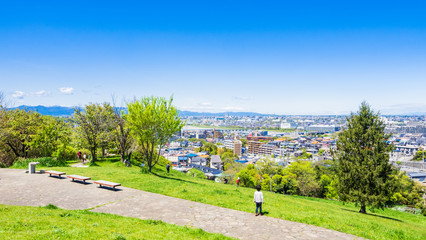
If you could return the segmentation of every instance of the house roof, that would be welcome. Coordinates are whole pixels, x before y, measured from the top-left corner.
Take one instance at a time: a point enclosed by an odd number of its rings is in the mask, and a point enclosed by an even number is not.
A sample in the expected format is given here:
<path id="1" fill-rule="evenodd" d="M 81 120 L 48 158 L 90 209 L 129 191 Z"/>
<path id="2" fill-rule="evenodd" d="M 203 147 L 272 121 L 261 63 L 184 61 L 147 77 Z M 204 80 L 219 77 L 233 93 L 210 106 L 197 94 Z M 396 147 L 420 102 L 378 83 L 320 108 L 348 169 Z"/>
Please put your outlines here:
<path id="1" fill-rule="evenodd" d="M 219 155 L 212 155 L 211 158 L 211 162 L 214 163 L 222 163 L 221 159 Z"/>
<path id="2" fill-rule="evenodd" d="M 193 159 L 192 157 L 192 162 L 206 162 L 206 159 L 201 157 L 194 157 Z"/>
<path id="3" fill-rule="evenodd" d="M 414 172 L 411 172 L 407 173 L 410 177 L 426 177 L 426 173 Z"/>

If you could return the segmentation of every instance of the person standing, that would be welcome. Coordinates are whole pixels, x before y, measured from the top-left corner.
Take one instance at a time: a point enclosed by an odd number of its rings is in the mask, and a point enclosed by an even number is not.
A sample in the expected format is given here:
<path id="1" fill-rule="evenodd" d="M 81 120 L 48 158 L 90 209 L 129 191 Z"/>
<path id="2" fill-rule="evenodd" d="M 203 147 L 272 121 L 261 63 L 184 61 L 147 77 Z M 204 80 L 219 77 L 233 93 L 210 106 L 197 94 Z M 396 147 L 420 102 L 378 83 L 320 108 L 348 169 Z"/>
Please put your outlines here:
<path id="1" fill-rule="evenodd" d="M 239 187 L 240 182 L 240 178 L 238 177 L 236 181 L 237 187 Z"/>
<path id="2" fill-rule="evenodd" d="M 259 185 L 256 187 L 257 191 L 255 191 L 254 196 L 254 201 L 256 205 L 256 209 L 255 214 L 256 216 L 261 215 L 262 215 L 262 204 L 264 200 L 263 199 L 263 193 L 259 190 L 261 190 L 261 186 Z M 259 209 L 259 213 L 258 215 L 258 211 Z"/>
<path id="3" fill-rule="evenodd" d="M 171 172 L 170 171 L 170 164 L 168 163 L 166 167 L 167 173 Z"/>
<path id="4" fill-rule="evenodd" d="M 81 160 L 81 151 L 78 151 L 77 156 L 78 154 L 78 160 Z"/>
<path id="5" fill-rule="evenodd" d="M 83 164 L 85 162 L 86 158 L 86 154 L 84 154 L 83 157 Z"/>

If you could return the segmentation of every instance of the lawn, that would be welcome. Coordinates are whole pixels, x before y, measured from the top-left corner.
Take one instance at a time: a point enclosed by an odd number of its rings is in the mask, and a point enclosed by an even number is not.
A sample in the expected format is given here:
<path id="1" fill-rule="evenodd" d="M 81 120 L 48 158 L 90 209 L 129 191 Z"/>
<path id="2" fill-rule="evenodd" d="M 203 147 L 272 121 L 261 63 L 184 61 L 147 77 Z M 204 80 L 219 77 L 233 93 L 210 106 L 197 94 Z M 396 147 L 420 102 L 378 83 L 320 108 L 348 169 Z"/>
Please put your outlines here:
<path id="1" fill-rule="evenodd" d="M 426 217 L 387 209 L 371 211 L 366 215 L 358 213 L 359 208 L 351 204 L 344 204 L 338 201 L 286 195 L 264 192 L 265 203 L 264 208 L 267 216 L 309 224 L 352 234 L 369 239 L 426 239 Z M 252 201 L 254 189 L 244 188 L 238 188 L 232 185 L 194 178 L 176 171 L 167 174 L 164 168 L 154 168 L 154 174 L 141 174 L 139 167 L 126 168 L 121 162 L 99 162 L 100 167 L 79 168 L 63 167 L 51 168 L 55 170 L 65 171 L 69 174 L 77 174 L 90 177 L 94 180 L 101 179 L 120 183 L 126 187 L 138 189 L 170 196 L 209 204 L 247 212 L 254 212 L 254 207 Z"/>
<path id="2" fill-rule="evenodd" d="M 118 240 L 131 239 L 232 239 L 219 234 L 208 233 L 200 229 L 196 229 L 164 223 L 163 221 L 145 220 L 134 218 L 124 217 L 112 214 L 96 213 L 85 210 L 71 210 L 59 209 L 52 205 L 44 207 L 28 207 L 0 205 L 0 239 L 12 239 L 16 240 L 23 239 L 114 239 Z"/>

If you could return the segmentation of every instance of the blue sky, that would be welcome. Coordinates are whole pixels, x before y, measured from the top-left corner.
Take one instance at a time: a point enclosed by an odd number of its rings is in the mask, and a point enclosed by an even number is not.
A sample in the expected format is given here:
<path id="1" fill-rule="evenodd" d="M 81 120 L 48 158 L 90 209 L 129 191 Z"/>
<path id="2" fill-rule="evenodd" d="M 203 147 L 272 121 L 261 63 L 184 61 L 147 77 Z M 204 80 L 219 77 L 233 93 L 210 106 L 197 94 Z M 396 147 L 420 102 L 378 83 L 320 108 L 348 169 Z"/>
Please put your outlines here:
<path id="1" fill-rule="evenodd" d="M 364 99 L 383 113 L 426 112 L 426 4 L 420 1 L 345 1 L 109 1 L 18 1 L 2 2 L 0 10 L 0 74 L 1 90 L 14 104 L 79 106 L 92 102 L 110 101 L 113 94 L 119 105 L 136 97 L 155 95 L 168 97 L 173 95 L 175 105 L 182 110 L 215 112 L 224 111 L 249 111 L 282 114 L 343 114 L 355 111 Z"/>

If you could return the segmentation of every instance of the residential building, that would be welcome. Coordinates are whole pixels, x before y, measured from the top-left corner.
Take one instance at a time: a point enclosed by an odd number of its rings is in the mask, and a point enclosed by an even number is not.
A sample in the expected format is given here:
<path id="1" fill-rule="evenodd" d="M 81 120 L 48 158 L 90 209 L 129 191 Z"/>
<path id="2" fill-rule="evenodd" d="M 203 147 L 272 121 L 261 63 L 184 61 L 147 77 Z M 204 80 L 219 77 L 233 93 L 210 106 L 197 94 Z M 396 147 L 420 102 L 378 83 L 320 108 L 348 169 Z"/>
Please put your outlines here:
<path id="1" fill-rule="evenodd" d="M 260 146 L 264 143 L 262 143 L 258 141 L 248 141 L 247 145 L 248 147 L 247 153 L 248 152 L 250 154 L 259 154 L 259 150 Z"/>
<path id="2" fill-rule="evenodd" d="M 241 141 L 237 140 L 225 140 L 224 143 L 225 148 L 233 150 L 233 153 L 237 155 L 237 156 L 241 156 L 242 154 L 242 145 Z"/>
<path id="3" fill-rule="evenodd" d="M 259 148 L 258 154 L 260 155 L 264 155 L 269 156 L 273 154 L 274 154 L 275 150 L 279 148 L 275 145 L 273 144 L 262 144 Z"/>
<path id="4" fill-rule="evenodd" d="M 339 127 L 337 127 L 333 125 L 311 125 L 306 128 L 307 133 L 308 132 L 313 133 L 333 133 L 339 130 Z"/>
<path id="5" fill-rule="evenodd" d="M 219 155 L 212 155 L 211 158 L 210 163 L 210 167 L 215 169 L 222 170 L 223 164 Z"/>
<path id="6" fill-rule="evenodd" d="M 214 129 L 213 132 L 213 139 L 223 139 L 223 133 Z"/>
<path id="7" fill-rule="evenodd" d="M 201 165 L 202 166 L 206 166 L 207 164 L 207 160 L 205 158 L 197 156 L 198 157 L 193 157 L 191 160 L 191 164 Z"/>

